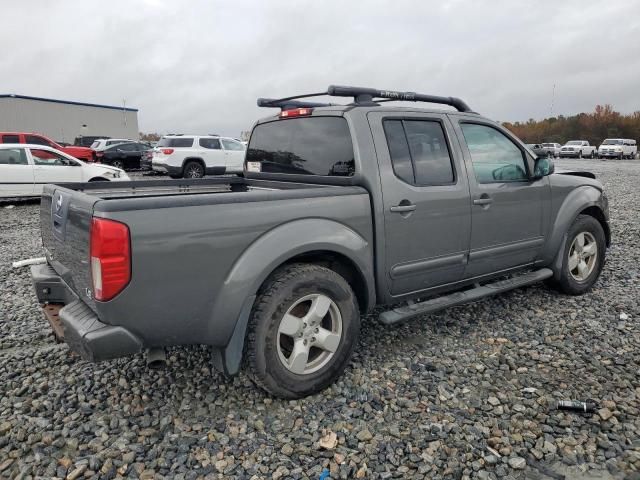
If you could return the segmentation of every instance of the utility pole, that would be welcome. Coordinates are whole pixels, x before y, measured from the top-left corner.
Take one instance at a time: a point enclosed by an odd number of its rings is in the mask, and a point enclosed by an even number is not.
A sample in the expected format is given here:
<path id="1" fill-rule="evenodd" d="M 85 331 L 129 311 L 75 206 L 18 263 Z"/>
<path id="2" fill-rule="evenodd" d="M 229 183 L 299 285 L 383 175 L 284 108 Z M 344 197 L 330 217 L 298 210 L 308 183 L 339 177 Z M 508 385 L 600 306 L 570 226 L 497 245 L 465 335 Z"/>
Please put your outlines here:
<path id="1" fill-rule="evenodd" d="M 550 117 L 553 117 L 553 113 L 555 96 L 555 89 L 556 85 L 554 82 L 552 92 L 552 96 L 550 110 Z"/>

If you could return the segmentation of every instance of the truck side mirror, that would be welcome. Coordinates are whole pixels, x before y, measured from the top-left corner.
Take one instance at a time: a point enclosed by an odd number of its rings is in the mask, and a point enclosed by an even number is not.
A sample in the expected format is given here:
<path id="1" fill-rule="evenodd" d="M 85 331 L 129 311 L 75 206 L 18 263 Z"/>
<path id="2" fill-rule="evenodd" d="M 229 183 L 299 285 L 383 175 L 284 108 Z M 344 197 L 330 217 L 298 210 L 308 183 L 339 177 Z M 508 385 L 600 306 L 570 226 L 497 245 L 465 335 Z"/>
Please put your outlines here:
<path id="1" fill-rule="evenodd" d="M 550 158 L 546 157 L 540 157 L 535 160 L 534 174 L 534 178 L 537 179 L 553 174 L 555 170 L 555 167 L 553 162 Z"/>

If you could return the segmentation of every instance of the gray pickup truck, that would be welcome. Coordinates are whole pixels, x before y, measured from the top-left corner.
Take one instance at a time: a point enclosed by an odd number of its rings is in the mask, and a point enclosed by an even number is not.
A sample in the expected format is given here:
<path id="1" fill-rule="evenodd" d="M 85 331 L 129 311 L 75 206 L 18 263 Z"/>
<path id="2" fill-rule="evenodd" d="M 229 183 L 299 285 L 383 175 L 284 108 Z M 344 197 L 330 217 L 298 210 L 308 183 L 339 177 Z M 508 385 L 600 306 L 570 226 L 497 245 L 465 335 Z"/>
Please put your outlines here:
<path id="1" fill-rule="evenodd" d="M 362 314 L 378 306 L 380 321 L 390 324 L 543 280 L 568 294 L 583 294 L 593 286 L 601 271 L 610 239 L 608 203 L 602 186 L 590 172 L 556 172 L 549 158 L 538 158 L 504 127 L 471 111 L 461 99 L 362 88 L 333 86 L 321 95 L 354 98 L 347 106 L 304 101 L 305 96 L 258 100 L 260 106 L 280 108 L 280 113 L 258 121 L 253 129 L 245 160 L 244 177 L 53 185 L 46 185 L 41 205 L 42 238 L 48 263 L 32 267 L 35 292 L 55 330 L 84 360 L 99 361 L 175 345 L 200 344 L 211 346 L 214 366 L 229 376 L 244 367 L 256 384 L 278 397 L 296 398 L 315 393 L 331 384 L 344 369 L 357 342 Z M 392 106 L 386 100 L 439 103 L 456 108 L 439 110 Z"/>

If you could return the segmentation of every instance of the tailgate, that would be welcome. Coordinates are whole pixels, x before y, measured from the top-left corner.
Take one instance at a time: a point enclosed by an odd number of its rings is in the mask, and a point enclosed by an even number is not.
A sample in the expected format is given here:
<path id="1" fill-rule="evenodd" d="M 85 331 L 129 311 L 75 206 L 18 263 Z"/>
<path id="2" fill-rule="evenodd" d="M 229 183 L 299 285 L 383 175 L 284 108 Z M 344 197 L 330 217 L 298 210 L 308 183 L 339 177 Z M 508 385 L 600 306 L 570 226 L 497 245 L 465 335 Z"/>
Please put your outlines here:
<path id="1" fill-rule="evenodd" d="M 90 228 L 94 204 L 100 199 L 86 194 L 55 185 L 46 185 L 43 192 L 40 211 L 42 240 L 49 263 L 56 272 L 62 278 L 72 291 L 90 307 L 95 311 L 95 304 L 91 293 L 92 288 L 89 258 L 89 246 Z"/>

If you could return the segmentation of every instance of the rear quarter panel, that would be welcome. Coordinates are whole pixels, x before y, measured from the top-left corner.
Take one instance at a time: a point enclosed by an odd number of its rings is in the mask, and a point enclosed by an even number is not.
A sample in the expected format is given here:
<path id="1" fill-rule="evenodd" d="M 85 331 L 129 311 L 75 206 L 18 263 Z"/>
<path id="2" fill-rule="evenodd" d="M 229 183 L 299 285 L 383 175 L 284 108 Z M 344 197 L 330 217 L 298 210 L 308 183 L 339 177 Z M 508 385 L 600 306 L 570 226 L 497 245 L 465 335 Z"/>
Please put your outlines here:
<path id="1" fill-rule="evenodd" d="M 184 206 L 138 210 L 100 212 L 100 203 L 96 204 L 96 215 L 124 222 L 131 228 L 132 278 L 128 287 L 112 301 L 97 304 L 98 315 L 104 320 L 123 326 L 142 337 L 147 345 L 206 344 L 217 346 L 226 345 L 233 331 L 244 299 L 255 294 L 260 284 L 275 267 L 291 256 L 316 248 L 307 242 L 302 249 L 296 240 L 318 224 L 318 244 L 328 249 L 333 245 L 339 250 L 341 237 L 331 239 L 337 231 L 345 229 L 361 239 L 368 248 L 358 254 L 362 264 L 372 266 L 372 225 L 368 194 L 362 189 L 356 189 L 362 193 L 352 195 L 263 201 Z M 279 233 L 274 247 L 274 232 Z M 250 250 L 252 257 L 245 255 Z"/>

